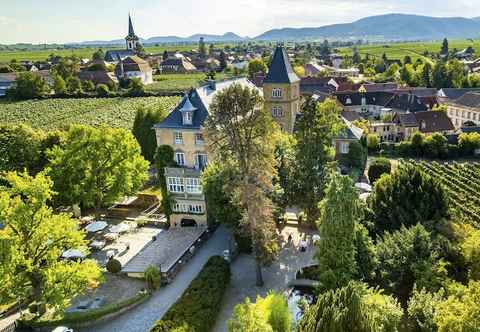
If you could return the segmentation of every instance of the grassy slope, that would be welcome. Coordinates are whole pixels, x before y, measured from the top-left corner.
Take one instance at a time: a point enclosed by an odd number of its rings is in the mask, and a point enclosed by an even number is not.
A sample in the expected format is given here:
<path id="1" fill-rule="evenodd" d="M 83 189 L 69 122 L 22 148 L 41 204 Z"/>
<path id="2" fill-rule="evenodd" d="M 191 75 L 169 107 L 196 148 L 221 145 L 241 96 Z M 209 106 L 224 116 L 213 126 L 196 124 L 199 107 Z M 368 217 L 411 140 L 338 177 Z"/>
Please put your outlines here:
<path id="1" fill-rule="evenodd" d="M 438 53 L 441 47 L 441 41 L 437 41 L 435 42 L 395 43 L 389 44 L 367 45 L 358 47 L 360 53 L 364 56 L 368 54 L 381 57 L 383 53 L 386 53 L 387 57 L 391 59 L 403 59 L 403 56 L 410 55 L 415 62 L 418 57 L 423 58 L 424 51 L 427 50 L 431 53 Z M 453 40 L 449 42 L 449 47 L 452 51 L 455 48 L 462 50 L 469 46 L 473 46 L 476 51 L 480 53 L 480 41 L 475 41 L 472 45 L 471 41 L 463 40 Z M 353 55 L 353 48 L 342 48 L 341 51 L 344 54 Z"/>
<path id="2" fill-rule="evenodd" d="M 197 87 L 204 82 L 205 78 L 205 73 L 195 73 L 191 74 L 176 74 L 154 75 L 154 83 L 146 86 L 147 91 L 157 92 L 166 91 L 185 91 L 193 87 Z M 229 76 L 229 75 L 223 73 L 219 73 L 215 75 L 217 80 L 223 79 Z"/>
<path id="3" fill-rule="evenodd" d="M 49 130 L 60 128 L 70 124 L 86 124 L 96 126 L 104 124 L 110 126 L 131 129 L 137 108 L 144 104 L 147 107 L 159 107 L 170 111 L 180 99 L 177 97 L 152 97 L 130 98 L 119 98 L 77 99 L 55 99 L 37 100 L 14 102 L 0 101 L 0 123 L 4 123 L 27 124 L 35 128 L 39 128 Z"/>
<path id="4" fill-rule="evenodd" d="M 97 47 L 84 47 L 86 48 L 68 49 L 56 49 L 34 50 L 18 50 L 0 51 L 0 63 L 5 63 L 9 62 L 13 59 L 19 60 L 24 60 L 39 61 L 46 60 L 50 54 L 60 55 L 61 56 L 76 55 L 82 58 L 90 58 L 94 52 L 99 48 Z M 197 48 L 197 44 L 192 44 L 190 45 L 179 45 L 157 46 L 152 46 L 146 47 L 146 52 L 156 54 L 162 53 L 166 50 L 171 51 L 177 50 L 182 51 L 191 50 Z M 103 48 L 104 50 L 115 49 L 121 49 L 124 47 L 120 45 L 118 47 L 108 48 Z"/>

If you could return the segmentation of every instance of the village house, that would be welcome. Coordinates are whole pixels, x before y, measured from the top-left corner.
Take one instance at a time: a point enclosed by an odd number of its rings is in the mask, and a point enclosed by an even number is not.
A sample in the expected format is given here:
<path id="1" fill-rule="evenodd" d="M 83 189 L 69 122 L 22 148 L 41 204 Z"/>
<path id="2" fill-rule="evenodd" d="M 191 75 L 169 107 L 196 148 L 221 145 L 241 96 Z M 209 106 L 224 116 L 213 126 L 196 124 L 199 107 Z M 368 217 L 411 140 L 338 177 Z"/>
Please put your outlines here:
<path id="1" fill-rule="evenodd" d="M 446 103 L 448 109 L 447 113 L 456 129 L 461 128 L 465 123 L 469 122 L 475 125 L 480 125 L 480 91 L 478 92 L 468 92 L 464 94 L 460 97 L 454 100 L 448 101 Z"/>
<path id="2" fill-rule="evenodd" d="M 161 62 L 159 66 L 159 72 L 165 74 L 174 73 L 178 73 L 182 74 L 195 72 L 197 69 L 193 64 L 184 57 L 172 57 L 174 58 L 169 58 Z"/>
<path id="3" fill-rule="evenodd" d="M 211 81 L 207 84 L 189 91 L 171 113 L 160 123 L 154 125 L 156 136 L 157 145 L 168 145 L 173 148 L 176 167 L 169 167 L 164 170 L 167 183 L 167 189 L 172 199 L 172 207 L 173 213 L 170 219 L 170 227 L 197 226 L 206 226 L 208 221 L 207 214 L 207 208 L 201 182 L 201 173 L 209 160 L 204 137 L 203 124 L 208 115 L 210 105 L 216 94 L 234 84 L 238 84 L 251 89 L 256 89 L 261 93 L 253 84 L 245 78 L 235 78 L 222 81 Z"/>
<path id="4" fill-rule="evenodd" d="M 341 118 L 344 123 L 344 127 L 337 136 L 333 140 L 333 146 L 335 149 L 335 158 L 340 159 L 344 156 L 348 155 L 350 148 L 350 144 L 353 142 L 359 142 L 363 135 L 363 129 L 359 128 L 354 125 L 349 121 L 342 116 Z"/>
<path id="5" fill-rule="evenodd" d="M 124 79 L 131 79 L 136 78 L 140 79 L 143 84 L 149 84 L 153 83 L 153 71 L 151 67 L 147 61 L 135 55 L 126 58 L 118 63 L 115 68 L 115 75 L 119 80 Z"/>

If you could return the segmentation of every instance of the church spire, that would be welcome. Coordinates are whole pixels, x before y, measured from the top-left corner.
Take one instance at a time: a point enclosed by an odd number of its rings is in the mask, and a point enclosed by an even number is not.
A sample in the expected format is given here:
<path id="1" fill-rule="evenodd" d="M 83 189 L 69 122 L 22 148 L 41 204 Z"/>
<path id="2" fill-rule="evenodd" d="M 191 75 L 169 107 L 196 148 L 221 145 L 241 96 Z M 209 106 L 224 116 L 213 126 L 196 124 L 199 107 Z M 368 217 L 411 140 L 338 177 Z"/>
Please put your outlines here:
<path id="1" fill-rule="evenodd" d="M 135 34 L 131 18 L 131 14 L 129 12 L 129 19 L 128 36 L 131 37 L 135 37 Z"/>

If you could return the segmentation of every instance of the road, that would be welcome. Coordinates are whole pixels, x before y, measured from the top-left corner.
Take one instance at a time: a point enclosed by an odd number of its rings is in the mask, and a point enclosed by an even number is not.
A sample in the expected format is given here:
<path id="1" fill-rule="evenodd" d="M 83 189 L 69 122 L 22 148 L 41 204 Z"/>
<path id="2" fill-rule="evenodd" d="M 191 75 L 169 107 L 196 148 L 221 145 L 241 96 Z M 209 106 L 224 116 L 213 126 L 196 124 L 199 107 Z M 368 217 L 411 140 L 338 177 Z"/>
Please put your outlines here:
<path id="1" fill-rule="evenodd" d="M 131 310 L 112 320 L 102 324 L 77 330 L 83 332 L 148 332 L 156 320 L 160 319 L 181 295 L 198 273 L 209 258 L 214 255 L 221 255 L 224 250 L 229 248 L 230 234 L 223 226 L 218 228 L 212 237 L 201 247 L 197 253 L 183 268 L 172 283 L 155 292 L 150 299 Z"/>

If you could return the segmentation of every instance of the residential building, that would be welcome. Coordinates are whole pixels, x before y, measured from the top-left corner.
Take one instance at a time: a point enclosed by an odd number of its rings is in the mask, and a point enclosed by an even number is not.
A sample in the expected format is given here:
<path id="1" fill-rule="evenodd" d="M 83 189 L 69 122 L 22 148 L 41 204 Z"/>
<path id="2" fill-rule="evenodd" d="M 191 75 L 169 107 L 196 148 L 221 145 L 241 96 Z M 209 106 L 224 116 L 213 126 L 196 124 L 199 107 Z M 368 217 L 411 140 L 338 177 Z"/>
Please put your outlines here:
<path id="1" fill-rule="evenodd" d="M 284 48 L 279 45 L 275 50 L 269 69 L 268 73 L 263 82 L 263 93 L 265 102 L 265 106 L 270 112 L 273 118 L 284 132 L 292 133 L 294 128 L 296 116 L 300 111 L 300 79 L 294 72 Z"/>
<path id="2" fill-rule="evenodd" d="M 151 67 L 147 61 L 135 55 L 126 58 L 118 63 L 115 68 L 115 74 L 119 80 L 124 79 L 128 79 L 137 78 L 141 80 L 143 84 L 149 84 L 153 83 L 153 71 Z"/>
<path id="3" fill-rule="evenodd" d="M 480 92 L 467 92 L 460 97 L 452 101 L 447 101 L 446 104 L 448 109 L 447 113 L 456 129 L 461 128 L 465 123 L 469 122 L 475 125 L 480 125 Z"/>
<path id="4" fill-rule="evenodd" d="M 196 225 L 207 226 L 207 207 L 201 181 L 201 172 L 208 163 L 209 157 L 207 152 L 203 126 L 204 122 L 208 115 L 210 104 L 217 93 L 224 90 L 233 84 L 238 84 L 251 89 L 256 89 L 261 93 L 253 84 L 245 78 L 238 78 L 216 82 L 212 81 L 198 88 L 190 90 L 168 116 L 160 123 L 156 124 L 154 128 L 156 135 L 157 145 L 170 145 L 173 149 L 177 167 L 169 167 L 164 170 L 167 183 L 167 189 L 172 198 L 173 215 L 169 218 L 171 227 L 178 227 Z"/>
<path id="5" fill-rule="evenodd" d="M 341 118 L 345 125 L 343 129 L 340 132 L 338 136 L 333 139 L 333 145 L 335 149 L 335 154 L 337 160 L 349 154 L 350 149 L 350 144 L 353 142 L 357 142 L 361 139 L 363 134 L 363 130 L 357 127 L 343 117 Z"/>
<path id="6" fill-rule="evenodd" d="M 105 84 L 111 87 L 112 86 L 116 84 L 118 84 L 118 80 L 114 73 L 108 72 L 104 70 L 96 70 L 94 71 L 82 71 L 77 74 L 78 78 L 83 81 L 91 81 L 96 85 L 101 84 Z"/>
<path id="7" fill-rule="evenodd" d="M 174 58 L 169 58 L 165 60 L 160 63 L 159 68 L 160 73 L 168 74 L 169 73 L 189 73 L 194 72 L 198 69 L 195 66 L 184 57 L 176 57 Z"/>
<path id="8" fill-rule="evenodd" d="M 16 73 L 0 73 L 0 97 L 4 97 L 5 96 L 8 89 L 12 88 L 15 82 L 17 77 Z"/>

